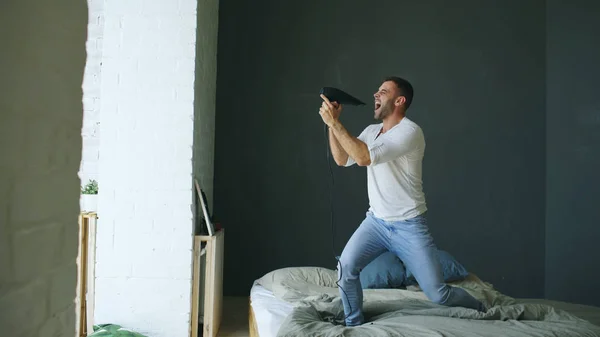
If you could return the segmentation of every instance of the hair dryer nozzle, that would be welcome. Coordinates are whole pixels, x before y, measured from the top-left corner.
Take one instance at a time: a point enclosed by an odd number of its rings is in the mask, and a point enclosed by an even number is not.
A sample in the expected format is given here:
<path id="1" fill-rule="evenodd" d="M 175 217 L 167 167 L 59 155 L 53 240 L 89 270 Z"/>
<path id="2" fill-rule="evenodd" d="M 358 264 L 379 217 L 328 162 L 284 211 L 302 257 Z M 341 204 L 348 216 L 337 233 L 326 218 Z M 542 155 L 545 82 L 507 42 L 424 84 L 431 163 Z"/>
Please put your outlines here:
<path id="1" fill-rule="evenodd" d="M 332 102 L 337 102 L 338 104 L 359 105 L 365 105 L 365 103 L 340 89 L 332 87 L 323 87 L 319 93 L 322 94 L 328 98 Z"/>

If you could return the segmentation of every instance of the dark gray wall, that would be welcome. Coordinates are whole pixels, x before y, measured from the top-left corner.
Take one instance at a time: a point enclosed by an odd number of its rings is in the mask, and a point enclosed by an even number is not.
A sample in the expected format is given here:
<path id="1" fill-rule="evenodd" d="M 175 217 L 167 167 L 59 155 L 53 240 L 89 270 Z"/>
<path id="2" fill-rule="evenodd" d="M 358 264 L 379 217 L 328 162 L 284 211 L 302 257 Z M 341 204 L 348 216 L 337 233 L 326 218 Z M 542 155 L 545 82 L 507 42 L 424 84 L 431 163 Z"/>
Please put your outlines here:
<path id="1" fill-rule="evenodd" d="M 600 236 L 600 135 L 600 1 L 548 1 L 547 14 L 547 181 L 546 276 L 546 296 L 553 299 L 600 305 L 600 293 L 596 290 L 600 282 L 600 251 L 598 245 Z"/>
<path id="2" fill-rule="evenodd" d="M 215 170 L 215 214 L 227 229 L 224 292 L 231 295 L 247 295 L 253 280 L 278 267 L 309 265 L 335 267 L 329 216 L 329 174 L 326 162 L 322 123 L 318 114 L 320 86 L 331 85 L 341 87 L 370 103 L 366 108 L 346 107 L 341 120 L 355 136 L 372 120 L 372 95 L 383 77 L 392 74 L 406 77 L 415 85 L 416 95 L 408 116 L 423 127 L 428 145 L 424 165 L 424 182 L 429 208 L 430 227 L 438 245 L 458 258 L 467 268 L 509 295 L 541 297 L 544 289 L 545 115 L 545 8 L 541 1 L 385 1 L 376 3 L 361 1 L 221 1 L 220 11 Z M 335 167 L 335 251 L 338 255 L 368 209 L 365 168 L 356 167 L 345 169 Z"/>

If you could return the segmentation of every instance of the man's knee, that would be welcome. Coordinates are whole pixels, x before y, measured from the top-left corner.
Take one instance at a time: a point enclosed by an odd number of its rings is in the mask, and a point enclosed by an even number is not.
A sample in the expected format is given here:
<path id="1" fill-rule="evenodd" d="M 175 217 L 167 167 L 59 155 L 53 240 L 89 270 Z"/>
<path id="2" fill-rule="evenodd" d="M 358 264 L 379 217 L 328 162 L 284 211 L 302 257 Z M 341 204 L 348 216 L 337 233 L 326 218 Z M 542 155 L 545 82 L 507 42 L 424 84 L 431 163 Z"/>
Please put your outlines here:
<path id="1" fill-rule="evenodd" d="M 338 276 L 342 278 L 345 281 L 359 278 L 360 269 L 355 259 L 348 258 L 342 255 L 338 261 Z"/>

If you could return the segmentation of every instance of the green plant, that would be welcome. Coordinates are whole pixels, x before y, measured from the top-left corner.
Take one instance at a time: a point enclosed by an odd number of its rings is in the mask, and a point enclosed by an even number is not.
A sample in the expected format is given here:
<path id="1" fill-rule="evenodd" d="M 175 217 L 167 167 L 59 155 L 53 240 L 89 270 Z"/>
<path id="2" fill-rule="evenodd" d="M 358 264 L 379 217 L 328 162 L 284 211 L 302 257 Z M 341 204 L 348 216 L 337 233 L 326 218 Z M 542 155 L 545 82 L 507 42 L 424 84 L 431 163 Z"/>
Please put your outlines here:
<path id="1" fill-rule="evenodd" d="M 89 180 L 89 182 L 81 189 L 81 193 L 84 194 L 89 194 L 91 195 L 98 194 L 98 184 L 96 180 Z"/>

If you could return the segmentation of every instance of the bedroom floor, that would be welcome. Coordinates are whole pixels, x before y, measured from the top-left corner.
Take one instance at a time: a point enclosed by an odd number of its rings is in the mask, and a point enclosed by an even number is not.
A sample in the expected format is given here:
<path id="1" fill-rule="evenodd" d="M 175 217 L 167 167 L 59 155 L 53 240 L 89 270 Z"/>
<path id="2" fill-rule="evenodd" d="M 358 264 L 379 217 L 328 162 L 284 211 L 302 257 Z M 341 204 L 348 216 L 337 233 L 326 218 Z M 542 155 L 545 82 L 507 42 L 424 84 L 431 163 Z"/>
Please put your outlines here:
<path id="1" fill-rule="evenodd" d="M 249 337 L 248 311 L 249 309 L 248 297 L 229 297 L 225 296 L 223 299 L 223 307 L 222 322 L 217 337 Z"/>

